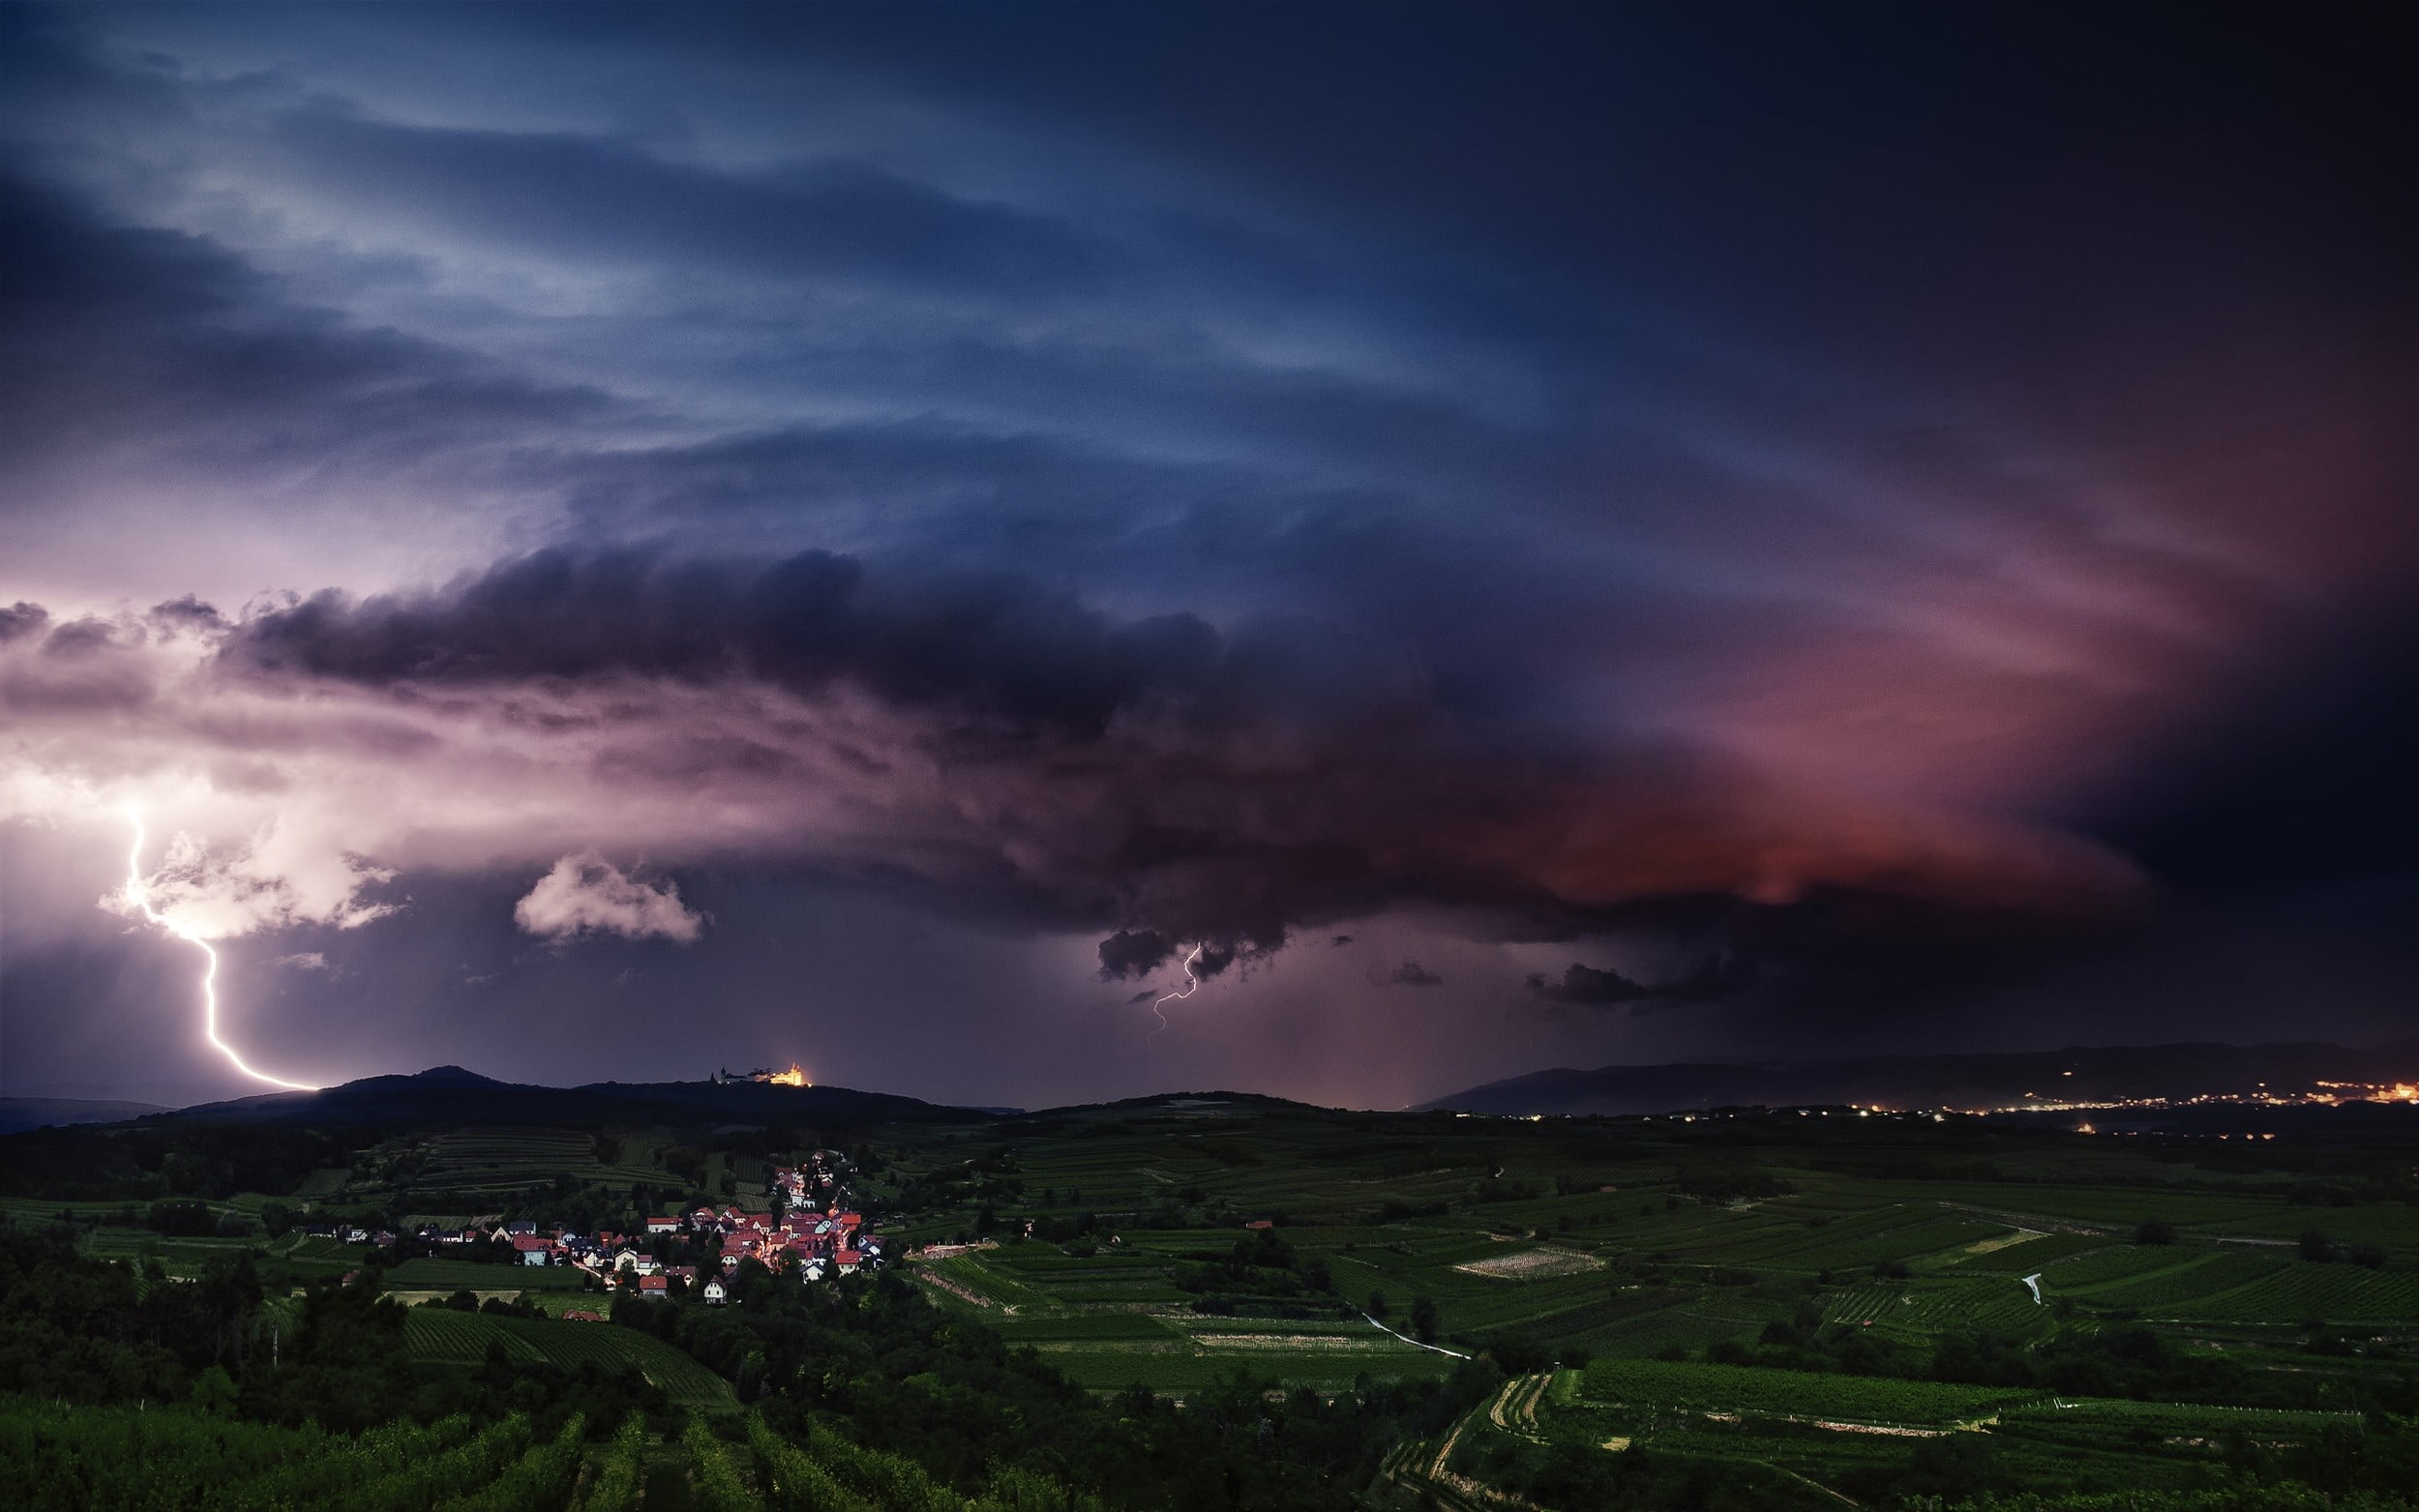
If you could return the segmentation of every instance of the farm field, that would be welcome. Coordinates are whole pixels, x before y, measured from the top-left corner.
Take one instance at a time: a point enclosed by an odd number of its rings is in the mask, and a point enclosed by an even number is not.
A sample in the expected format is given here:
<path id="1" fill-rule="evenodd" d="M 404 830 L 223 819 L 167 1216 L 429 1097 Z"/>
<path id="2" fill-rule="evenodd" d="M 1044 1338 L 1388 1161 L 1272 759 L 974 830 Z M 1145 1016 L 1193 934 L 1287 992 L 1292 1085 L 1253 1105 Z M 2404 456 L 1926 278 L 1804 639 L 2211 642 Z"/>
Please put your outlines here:
<path id="1" fill-rule="evenodd" d="M 1566 1124 L 1399 1119 L 1369 1127 L 1301 1115 L 1201 1107 L 1091 1113 L 1039 1133 L 1003 1129 L 998 1141 L 938 1140 L 934 1157 L 991 1169 L 964 1197 L 1035 1219 L 1036 1230 L 930 1267 L 965 1294 L 948 1303 L 976 1313 L 1095 1390 L 1134 1382 L 1176 1396 L 1211 1389 L 1233 1354 L 1287 1384 L 1335 1389 L 1348 1371 L 1322 1363 L 1302 1335 L 1385 1301 L 1397 1327 L 1411 1300 L 1431 1306 L 1440 1344 L 1540 1361 L 1547 1371 L 1464 1420 L 1463 1438 L 1429 1440 L 1430 1469 L 1478 1440 L 1493 1445 L 1445 1480 L 1410 1480 L 1453 1506 L 1499 1463 L 1544 1442 L 1601 1447 L 1644 1440 L 1709 1464 L 1762 1467 L 1823 1506 L 1935 1439 L 1993 1459 L 2021 1485 L 2185 1490 L 2211 1485 L 2221 1443 L 2250 1436 L 2286 1448 L 2359 1430 L 2348 1384 L 2312 1377 L 2308 1408 L 2054 1395 L 2039 1385 L 1984 1385 L 1776 1364 L 1813 1330 L 1921 1363 L 1947 1341 L 1983 1333 L 2020 1352 L 2133 1330 L 2182 1357 L 2223 1351 L 2231 1362 L 2386 1381 L 2393 1367 L 2358 1359 L 2314 1367 L 2299 1352 L 2314 1324 L 2403 1360 L 2419 1349 L 2419 1234 L 2396 1229 L 2408 1207 L 2337 1202 L 2319 1209 L 2272 1174 L 2236 1176 L 2148 1146 L 2081 1140 L 2014 1141 L 1992 1179 L 1880 1178 L 1835 1144 L 1732 1137 L 1728 1148 Z M 1317 1293 L 1217 1280 L 1221 1254 L 1256 1245 L 1255 1219 L 1329 1285 Z M 2295 1237 L 2338 1215 L 2333 1258 L 2306 1260 Z M 936 1237 L 955 1237 L 941 1207 L 915 1214 Z M 2353 1264 L 2349 1248 L 2381 1233 L 2383 1254 Z M 1246 1318 L 1263 1333 L 1245 1347 L 1225 1336 Z"/>
<path id="2" fill-rule="evenodd" d="M 2039 1395 L 2035 1391 L 1836 1375 L 1820 1375 L 1717 1364 L 1627 1360 L 1598 1362 L 1587 1368 L 1581 1392 L 1587 1398 L 1634 1407 L 1760 1413 L 1800 1417 L 1831 1417 L 1874 1424 L 1939 1426 L 1985 1414 Z"/>
<path id="3" fill-rule="evenodd" d="M 525 1266 L 423 1257 L 406 1260 L 385 1272 L 383 1287 L 389 1290 L 450 1290 L 464 1289 L 479 1292 L 579 1291 L 584 1283 L 583 1272 L 569 1266 Z"/>
<path id="4" fill-rule="evenodd" d="M 1167 1284 L 1174 1257 L 1147 1251 L 1107 1262 L 1060 1255 L 1051 1247 L 1028 1244 L 946 1259 L 916 1267 L 935 1284 L 927 1290 L 946 1306 L 982 1313 L 1011 1346 L 1031 1347 L 1087 1388 L 1109 1392 L 1139 1383 L 1172 1395 L 1209 1387 L 1240 1366 L 1295 1383 L 1339 1390 L 1364 1372 L 1376 1379 L 1440 1374 L 1447 1357 L 1402 1342 L 1365 1321 L 1333 1317 L 1282 1320 L 1204 1317 L 1180 1307 L 1188 1294 Z"/>
<path id="5" fill-rule="evenodd" d="M 490 1343 L 501 1341 L 509 1356 L 572 1368 L 591 1362 L 611 1369 L 634 1364 L 676 1405 L 702 1411 L 723 1411 L 736 1407 L 731 1385 L 686 1354 L 649 1335 L 611 1324 L 493 1317 L 432 1307 L 414 1307 L 406 1314 L 405 1339 L 413 1357 L 434 1363 L 474 1367 L 485 1358 Z"/>
<path id="6" fill-rule="evenodd" d="M 1139 1384 L 1163 1394 L 1181 1397 L 1216 1386 L 1241 1370 L 1328 1393 L 1348 1390 L 1362 1377 L 1380 1380 L 1439 1377 L 1452 1362 L 1446 1357 L 1375 1335 L 1367 1338 L 1269 1334 L 1177 1336 L 1168 1342 L 1079 1341 L 1034 1344 L 1043 1357 L 1080 1384 L 1094 1391 L 1114 1391 Z"/>
<path id="7" fill-rule="evenodd" d="M 1920 1445 L 1990 1460 L 2023 1486 L 2191 1489 L 2208 1484 L 2226 1442 L 2281 1453 L 2367 1432 L 2364 1406 L 2404 1390 L 2419 1342 L 2419 1208 L 2390 1200 L 2405 1152 L 2257 1151 L 2275 1165 L 2203 1147 L 1873 1120 L 1525 1120 L 1341 1113 L 1213 1093 L 1035 1117 L 871 1126 L 845 1135 L 862 1206 L 891 1242 L 887 1272 L 851 1283 L 877 1312 L 909 1292 L 1034 1356 L 1099 1399 L 1142 1387 L 1193 1412 L 1239 1390 L 1349 1397 L 1367 1383 L 1403 1382 L 1415 1403 L 1495 1380 L 1455 1439 L 1428 1439 L 1426 1468 L 1482 1485 L 1532 1450 L 1628 1443 L 1754 1478 L 1775 1506 L 1863 1501 Z M 473 1373 L 494 1347 L 526 1363 L 637 1365 L 680 1407 L 715 1416 L 724 1455 L 736 1455 L 737 1357 L 702 1347 L 713 1369 L 642 1331 L 561 1318 L 611 1304 L 567 1268 L 513 1266 L 262 1230 L 262 1219 L 384 1223 L 398 1210 L 627 1227 L 641 1213 L 754 1187 L 768 1162 L 762 1131 L 609 1128 L 418 1130 L 291 1165 L 292 1191 L 237 1191 L 169 1214 L 225 1236 L 160 1232 L 147 1203 L 9 1201 L 1 1212 L 26 1228 L 71 1222 L 84 1254 L 135 1266 L 139 1296 L 251 1254 L 281 1329 L 309 1313 L 305 1285 L 356 1270 L 407 1302 L 468 1291 L 531 1300 L 545 1319 L 411 1307 L 403 1342 L 413 1359 Z M 648 1496 L 670 1506 L 702 1466 L 674 1423 L 653 1422 L 644 1455 Z M 681 1339 L 721 1337 L 744 1313 L 682 1319 Z M 1459 1506 L 1450 1480 L 1421 1482 Z"/>
<path id="8" fill-rule="evenodd" d="M 87 1508 L 97 1512 L 234 1512 L 329 1504 L 419 1509 L 493 1488 L 500 1507 L 560 1505 L 578 1478 L 584 1423 L 576 1416 L 551 1438 L 539 1438 L 520 1413 L 477 1431 L 460 1417 L 422 1427 L 395 1423 L 355 1436 L 245 1423 L 173 1407 L 66 1408 L 53 1403 L 0 1397 L 0 1441 L 9 1445 L 14 1503 L 31 1507 Z"/>
<path id="9" fill-rule="evenodd" d="M 2267 1185 L 2177 1175 L 2135 1148 L 2074 1141 L 2027 1156 L 2046 1180 L 1876 1180 L 1785 1141 L 1757 1146 L 1749 1163 L 1779 1190 L 1720 1202 L 1689 1199 L 1685 1190 L 1710 1161 L 1681 1140 L 1610 1141 L 1582 1124 L 1404 1118 L 1365 1127 L 1203 1097 L 1182 1108 L 1092 1115 L 1039 1134 L 1003 1132 L 997 1142 L 940 1133 L 897 1149 L 895 1171 L 989 1152 L 1014 1185 L 1008 1201 L 1042 1221 L 1093 1217 L 1081 1242 L 1005 1241 L 930 1265 L 932 1290 L 1011 1331 L 1059 1327 L 1053 1348 L 1071 1355 L 1072 1325 L 1043 1319 L 1186 1312 L 1196 1300 L 1184 1278 L 1259 1217 L 1326 1272 L 1326 1294 L 1233 1298 L 1239 1311 L 1267 1321 L 1424 1298 L 1435 1307 L 1440 1342 L 1466 1351 L 1503 1342 L 1622 1359 L 1747 1344 L 1809 1301 L 1829 1319 L 1871 1325 L 1919 1347 L 1943 1330 L 1988 1328 L 2021 1340 L 2047 1336 L 2062 1317 L 2138 1316 L 2286 1328 L 2317 1318 L 2351 1324 L 2396 1318 L 2419 1261 L 2419 1236 L 2394 1249 L 2383 1272 L 2302 1260 L 2291 1247 L 2221 1242 L 2247 1228 L 2293 1229 L 2312 1220 Z M 1126 1379 L 1147 1327 L 1119 1323 L 1129 1342 L 1086 1379 Z M 2133 1229 L 2154 1219 L 2172 1227 L 2173 1244 L 2135 1245 Z M 2042 1272 L 2045 1302 L 2037 1304 L 2019 1279 Z M 911 1222 L 946 1226 L 944 1211 L 911 1214 Z M 1491 1182 L 1509 1200 L 1472 1200 Z M 2127 1182 L 2097 1181 L 2104 1167 Z"/>
<path id="10" fill-rule="evenodd" d="M 2308 1321 L 2388 1324 L 2407 1330 L 2419 1319 L 2419 1273 L 2408 1269 L 2373 1271 L 2346 1265 L 2289 1262 L 2269 1267 L 2256 1279 L 2234 1289 L 2171 1299 L 2166 1312 L 2181 1319 L 2293 1326 Z"/>

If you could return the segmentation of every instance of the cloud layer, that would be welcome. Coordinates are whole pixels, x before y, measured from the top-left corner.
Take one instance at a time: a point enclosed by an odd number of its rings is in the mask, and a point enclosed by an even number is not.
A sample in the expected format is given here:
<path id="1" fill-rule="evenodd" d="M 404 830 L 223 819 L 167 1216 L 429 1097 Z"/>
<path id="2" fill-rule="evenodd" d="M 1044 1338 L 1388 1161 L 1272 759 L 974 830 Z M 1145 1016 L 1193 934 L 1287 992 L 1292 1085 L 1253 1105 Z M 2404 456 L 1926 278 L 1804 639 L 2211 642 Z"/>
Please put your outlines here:
<path id="1" fill-rule="evenodd" d="M 1857 801 L 1668 743 L 1559 752 L 1451 705 L 1409 653 L 1307 621 L 1262 619 L 1222 631 L 1189 615 L 1122 622 L 1020 578 L 887 577 L 827 552 L 757 563 L 554 551 L 508 561 L 439 589 L 356 599 L 331 591 L 227 623 L 193 607 L 18 637 L 0 666 L 17 769 L 57 790 L 168 786 L 228 824 L 253 812 L 275 814 L 218 875 L 242 884 L 280 856 L 296 880 L 258 895 L 255 922 L 373 917 L 361 892 L 392 866 L 479 869 L 618 845 L 680 863 L 751 855 L 916 890 L 940 906 L 1060 929 L 1116 929 L 1101 957 L 1112 976 L 1154 969 L 1182 942 L 1206 942 L 1208 974 L 1238 951 L 1270 951 L 1299 929 L 1412 904 L 1450 909 L 1501 937 L 1548 937 L 1606 927 L 1662 897 L 1728 896 L 1778 906 L 1829 890 L 1947 909 L 2085 917 L 2123 902 L 2135 882 L 2124 863 L 2076 840 L 1963 814 Z M 559 865 L 523 909 L 540 934 L 658 915 L 593 858 Z"/>
<path id="2" fill-rule="evenodd" d="M 2418 833 L 2398 782 L 2419 530 L 2407 424 L 2418 341 L 2395 53 L 2354 18 L 2105 19 L 2082 50 L 2060 22 L 2010 12 L 1807 11 L 1733 19 L 1569 8 L 1466 15 L 1132 8 L 1066 16 L 870 9 L 16 8 L 0 22 L 0 815 L 10 845 L 143 811 L 155 898 L 183 927 L 379 978 L 380 961 L 426 964 L 419 1015 L 515 968 L 450 944 L 528 916 L 583 948 L 523 953 L 562 973 L 691 932 L 664 984 L 733 983 L 727 1023 L 787 1024 L 782 969 L 744 954 L 751 899 L 803 887 L 1047 955 L 1028 996 L 893 984 L 894 937 L 840 940 L 851 988 L 904 1026 L 1164 989 L 1186 959 L 1210 1001 L 1299 1002 L 1236 1052 L 1290 1073 L 1296 1017 L 1468 1014 L 1492 1043 L 1611 1056 L 1618 1034 L 1758 1034 L 1983 994 L 2165 909 L 2387 875 Z M 117 937 L 95 934 L 87 957 L 8 954 L 34 1005 L 81 1001 Z M 277 989 L 305 998 L 337 973 L 290 969 Z M 1688 1015 L 1566 1012 L 1684 1002 Z M 1279 964 L 1326 983 L 1283 998 Z"/>

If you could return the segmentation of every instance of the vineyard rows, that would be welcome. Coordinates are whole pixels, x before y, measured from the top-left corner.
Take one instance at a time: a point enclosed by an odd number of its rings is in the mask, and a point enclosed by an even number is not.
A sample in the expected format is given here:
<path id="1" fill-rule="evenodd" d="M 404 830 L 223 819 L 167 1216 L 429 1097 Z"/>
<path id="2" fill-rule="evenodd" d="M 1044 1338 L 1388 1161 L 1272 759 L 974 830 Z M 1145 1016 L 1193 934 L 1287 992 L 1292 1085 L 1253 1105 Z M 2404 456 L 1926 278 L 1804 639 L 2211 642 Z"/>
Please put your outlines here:
<path id="1" fill-rule="evenodd" d="M 2005 1409 L 2004 1416 L 2024 1421 L 2043 1419 L 2066 1423 L 2104 1423 L 2171 1435 L 2212 1435 L 2231 1430 L 2255 1434 L 2310 1433 L 2331 1428 L 2357 1430 L 2363 1420 L 2355 1413 L 2071 1397 L 2047 1398 Z"/>
<path id="2" fill-rule="evenodd" d="M 2407 1326 L 2419 1318 L 2419 1273 L 2295 1261 L 2243 1288 L 2175 1307 L 2168 1316 L 2189 1319 L 2294 1325 L 2307 1320 L 2393 1322 Z"/>
<path id="3" fill-rule="evenodd" d="M 1868 1283 L 1833 1294 L 1825 1307 L 1825 1320 L 1860 1324 L 1869 1319 L 1878 1326 L 1943 1332 L 1980 1329 L 2020 1335 L 2041 1325 L 2043 1311 L 2016 1278 L 2008 1278 L 1945 1285 L 1908 1286 Z"/>
<path id="4" fill-rule="evenodd" d="M 576 1416 L 553 1440 L 534 1444 L 527 1418 L 517 1414 L 474 1436 L 461 1418 L 423 1428 L 395 1424 L 355 1437 L 230 1421 L 178 1408 L 76 1408 L 21 1400 L 0 1403 L 0 1461 L 11 1465 L 11 1504 L 32 1507 L 74 1507 L 95 1512 L 278 1512 L 341 1504 L 350 1512 L 529 1512 L 562 1505 L 578 1473 L 582 1424 Z"/>
<path id="5" fill-rule="evenodd" d="M 2150 1275 L 2091 1292 L 2087 1300 L 2095 1306 L 2138 1308 L 2163 1313 L 2180 1304 L 2209 1299 L 2285 1269 L 2290 1262 L 2271 1254 L 2236 1251 L 2211 1255 L 2187 1267 Z"/>
<path id="6" fill-rule="evenodd" d="M 1845 1419 L 1891 1424 L 1939 1424 L 1970 1417 L 2035 1395 L 2032 1391 L 1879 1378 L 1807 1373 L 1747 1366 L 1633 1360 L 1600 1360 L 1586 1368 L 1586 1393 L 1593 1398 L 1633 1406 Z"/>
<path id="7" fill-rule="evenodd" d="M 729 1410 L 734 1402 L 729 1384 L 687 1354 L 646 1333 L 607 1323 L 568 1322 L 497 1317 L 424 1307 L 410 1309 L 406 1316 L 406 1341 L 415 1357 L 438 1363 L 471 1366 L 483 1361 L 491 1341 L 501 1341 L 511 1358 L 547 1361 L 573 1371 L 590 1362 L 609 1372 L 635 1365 L 677 1405 L 703 1411 Z"/>
<path id="8" fill-rule="evenodd" d="M 2188 1264 L 2204 1253 L 2167 1245 L 2113 1245 L 2049 1264 L 2045 1273 L 2046 1282 L 2059 1291 L 2073 1291 L 2126 1280 L 2157 1271 L 2175 1269 Z"/>

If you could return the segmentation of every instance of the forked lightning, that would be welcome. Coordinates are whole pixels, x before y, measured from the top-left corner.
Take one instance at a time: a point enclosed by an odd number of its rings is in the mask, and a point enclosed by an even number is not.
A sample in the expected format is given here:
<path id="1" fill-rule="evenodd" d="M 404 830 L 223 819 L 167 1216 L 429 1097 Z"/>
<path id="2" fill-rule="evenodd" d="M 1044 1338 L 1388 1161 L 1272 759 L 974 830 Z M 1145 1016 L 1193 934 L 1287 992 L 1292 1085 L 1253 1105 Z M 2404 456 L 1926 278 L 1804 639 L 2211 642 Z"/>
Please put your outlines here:
<path id="1" fill-rule="evenodd" d="M 206 960 L 201 984 L 204 1011 L 204 1033 L 210 1044 L 243 1074 L 270 1085 L 290 1090 L 317 1090 L 316 1086 L 281 1078 L 253 1068 L 218 1034 L 218 1001 L 215 983 L 219 963 L 215 950 L 207 941 L 160 913 L 151 905 L 148 881 L 138 864 L 147 837 L 139 813 L 130 806 L 123 811 L 134 832 L 125 896 L 150 923 L 200 950 Z"/>

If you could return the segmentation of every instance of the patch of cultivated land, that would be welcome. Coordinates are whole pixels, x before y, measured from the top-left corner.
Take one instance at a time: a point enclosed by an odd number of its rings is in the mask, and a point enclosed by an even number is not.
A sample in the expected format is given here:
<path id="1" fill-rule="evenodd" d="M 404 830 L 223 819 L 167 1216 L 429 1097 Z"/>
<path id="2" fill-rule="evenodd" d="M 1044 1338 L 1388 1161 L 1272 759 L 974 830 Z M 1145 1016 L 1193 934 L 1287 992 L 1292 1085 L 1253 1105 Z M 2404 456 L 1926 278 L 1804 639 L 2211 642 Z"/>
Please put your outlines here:
<path id="1" fill-rule="evenodd" d="M 1622 1360 L 1600 1361 L 1587 1368 L 1585 1393 L 1599 1400 L 1710 1412 L 1753 1412 L 1811 1419 L 1835 1418 L 1871 1424 L 1934 1426 L 1989 1412 L 1995 1408 L 2040 1396 L 2034 1391 L 1699 1363 Z"/>
<path id="2" fill-rule="evenodd" d="M 468 1289 L 474 1291 L 510 1293 L 522 1290 L 579 1290 L 583 1287 L 584 1273 L 570 1266 L 523 1266 L 422 1257 L 407 1260 L 385 1272 L 386 1290 Z"/>
<path id="3" fill-rule="evenodd" d="M 1558 1249 L 1534 1249 L 1459 1263 L 1451 1269 L 1471 1274 L 1508 1280 L 1543 1279 L 1579 1274 L 1604 1268 L 1605 1262 L 1596 1257 L 1579 1252 Z"/>
<path id="4" fill-rule="evenodd" d="M 1193 1342 L 1205 1348 L 1263 1351 L 1290 1351 L 1386 1353 L 1409 1353 L 1411 1348 L 1379 1332 L 1365 1335 L 1315 1334 L 1213 1333 L 1198 1332 L 1191 1335 Z"/>
<path id="5" fill-rule="evenodd" d="M 509 1356 L 530 1360 L 543 1360 L 575 1370 L 584 1362 L 612 1370 L 634 1365 L 677 1405 L 704 1411 L 732 1411 L 737 1404 L 730 1384 L 688 1354 L 648 1334 L 604 1322 L 575 1322 L 504 1318 L 422 1307 L 406 1313 L 405 1338 L 411 1353 L 419 1359 L 471 1369 L 484 1360 L 489 1344 L 500 1341 Z"/>
<path id="6" fill-rule="evenodd" d="M 947 1201 L 913 1206 L 900 1229 L 971 1237 L 977 1205 L 1076 1230 L 1062 1241 L 1032 1237 L 933 1264 L 935 1299 L 972 1311 L 1095 1390 L 1135 1380 L 1180 1393 L 1241 1365 L 1285 1384 L 1327 1384 L 1381 1359 L 1397 1375 L 1433 1375 L 1450 1364 L 1335 1321 L 1382 1294 L 1390 1321 L 1423 1298 L 1437 1310 L 1441 1344 L 1473 1352 L 1503 1344 L 1627 1361 L 1756 1340 L 1807 1309 L 1914 1350 L 1975 1330 L 2030 1341 L 2060 1325 L 2128 1317 L 2174 1336 L 2185 1324 L 2286 1331 L 2311 1319 L 2370 1328 L 2419 1313 L 2407 1300 L 2419 1237 L 2406 1205 L 2294 1206 L 2276 1177 L 2240 1178 L 2139 1148 L 2042 1134 L 1889 1126 L 1803 1131 L 1797 1119 L 1700 1121 L 1694 1126 L 1265 1112 L 1239 1103 L 1208 1112 L 1125 1108 L 1080 1112 L 987 1134 L 939 1130 L 903 1135 L 887 1149 L 901 1192 L 911 1180 L 964 1182 Z M 1796 1407 L 1710 1402 L 1684 1414 L 1699 1434 L 1769 1435 L 1758 1454 L 1824 1479 L 1821 1459 L 1865 1435 L 1805 1433 L 1804 1422 L 1865 1423 L 1848 1378 L 1780 1373 Z M 2292 1243 L 2311 1226 L 2388 1251 L 2382 1270 L 2300 1260 Z M 1299 1263 L 1290 1274 L 1239 1268 L 1231 1258 L 1263 1219 Z M 1690 1178 L 1735 1171 L 1767 1177 L 1777 1191 L 1749 1201 L 1697 1201 Z M 973 1159 L 994 1159 L 1022 1191 L 1004 1199 L 967 1176 Z M 2156 1217 L 2179 1230 L 2171 1246 L 2135 1246 L 2136 1226 Z M 1628 1419 L 1590 1426 L 1590 1445 L 1637 1433 Z M 2050 1306 L 2038 1305 L 2019 1278 L 2043 1270 Z M 2282 1245 L 2215 1244 L 2221 1235 L 2281 1235 Z M 1747 1412 L 1746 1428 L 1713 1424 L 1706 1412 Z M 1902 1414 L 1905 1427 L 1944 1427 L 1928 1410 Z M 1997 1171 L 1948 1178 L 1926 1169 Z"/>

